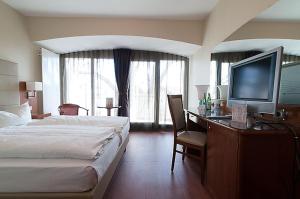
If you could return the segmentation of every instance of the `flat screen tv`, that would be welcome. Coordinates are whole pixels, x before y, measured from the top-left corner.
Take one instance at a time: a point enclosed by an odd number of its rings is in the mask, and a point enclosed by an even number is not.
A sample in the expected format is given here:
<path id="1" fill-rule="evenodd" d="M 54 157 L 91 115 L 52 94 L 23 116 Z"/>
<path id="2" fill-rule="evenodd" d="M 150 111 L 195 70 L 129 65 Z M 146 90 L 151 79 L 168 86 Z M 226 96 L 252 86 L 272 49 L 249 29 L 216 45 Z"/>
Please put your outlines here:
<path id="1" fill-rule="evenodd" d="M 282 60 L 283 47 L 279 47 L 277 48 L 246 59 L 234 64 L 230 66 L 229 71 L 229 79 L 228 102 L 228 106 L 231 107 L 233 103 L 243 103 L 248 105 L 248 112 L 255 113 L 263 113 L 276 114 L 276 106 L 278 101 L 278 97 L 280 81 L 280 74 L 281 70 Z"/>

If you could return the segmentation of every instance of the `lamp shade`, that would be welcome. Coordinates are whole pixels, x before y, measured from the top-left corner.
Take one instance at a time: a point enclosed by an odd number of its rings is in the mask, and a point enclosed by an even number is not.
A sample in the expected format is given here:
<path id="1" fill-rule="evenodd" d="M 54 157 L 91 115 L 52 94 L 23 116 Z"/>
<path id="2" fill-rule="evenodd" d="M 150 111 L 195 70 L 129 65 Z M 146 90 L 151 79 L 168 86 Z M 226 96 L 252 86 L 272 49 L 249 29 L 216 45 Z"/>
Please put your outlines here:
<path id="1" fill-rule="evenodd" d="M 29 91 L 42 91 L 43 89 L 42 82 L 26 82 L 26 90 Z"/>
<path id="2" fill-rule="evenodd" d="M 209 86 L 210 85 L 195 85 L 197 89 L 198 97 L 198 99 L 202 99 L 204 95 L 204 93 L 207 93 Z"/>

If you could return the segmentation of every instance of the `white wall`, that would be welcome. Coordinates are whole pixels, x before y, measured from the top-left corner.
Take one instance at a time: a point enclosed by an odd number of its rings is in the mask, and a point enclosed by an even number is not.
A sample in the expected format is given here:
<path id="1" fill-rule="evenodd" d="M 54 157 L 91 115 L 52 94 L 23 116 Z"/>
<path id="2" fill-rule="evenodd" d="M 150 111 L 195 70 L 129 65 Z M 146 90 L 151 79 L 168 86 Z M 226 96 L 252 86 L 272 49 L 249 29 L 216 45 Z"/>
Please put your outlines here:
<path id="1" fill-rule="evenodd" d="M 19 76 L 20 81 L 27 80 L 33 81 L 36 80 L 41 81 L 41 70 L 37 47 L 34 46 L 30 40 L 24 19 L 21 15 L 1 1 L 0 2 L 0 58 L 6 60 L 14 62 L 18 64 Z"/>

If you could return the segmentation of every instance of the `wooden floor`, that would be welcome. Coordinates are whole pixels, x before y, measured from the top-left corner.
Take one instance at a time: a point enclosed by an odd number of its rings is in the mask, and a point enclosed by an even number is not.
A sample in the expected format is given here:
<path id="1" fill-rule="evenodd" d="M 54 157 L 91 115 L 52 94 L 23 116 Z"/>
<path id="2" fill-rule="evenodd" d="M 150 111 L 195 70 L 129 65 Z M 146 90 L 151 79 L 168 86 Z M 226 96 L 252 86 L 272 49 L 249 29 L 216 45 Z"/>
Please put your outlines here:
<path id="1" fill-rule="evenodd" d="M 104 196 L 105 199 L 210 199 L 206 191 L 201 184 L 200 179 L 200 169 L 197 162 L 188 158 L 183 163 L 179 154 L 176 157 L 174 173 L 172 174 L 170 170 L 173 144 L 173 134 L 168 132 L 151 132 L 147 133 L 143 132 L 130 133 L 130 140 L 127 149 L 111 182 Z"/>

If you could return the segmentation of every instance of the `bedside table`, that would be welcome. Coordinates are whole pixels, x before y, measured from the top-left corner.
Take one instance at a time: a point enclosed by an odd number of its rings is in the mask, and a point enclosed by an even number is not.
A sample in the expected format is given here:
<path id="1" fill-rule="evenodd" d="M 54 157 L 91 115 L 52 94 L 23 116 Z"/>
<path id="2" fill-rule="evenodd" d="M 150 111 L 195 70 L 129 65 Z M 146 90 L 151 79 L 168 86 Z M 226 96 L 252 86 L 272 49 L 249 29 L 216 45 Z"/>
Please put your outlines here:
<path id="1" fill-rule="evenodd" d="M 51 113 L 46 113 L 44 114 L 32 114 L 32 119 L 43 119 L 47 117 L 51 116 Z"/>

